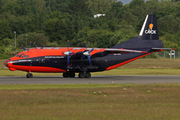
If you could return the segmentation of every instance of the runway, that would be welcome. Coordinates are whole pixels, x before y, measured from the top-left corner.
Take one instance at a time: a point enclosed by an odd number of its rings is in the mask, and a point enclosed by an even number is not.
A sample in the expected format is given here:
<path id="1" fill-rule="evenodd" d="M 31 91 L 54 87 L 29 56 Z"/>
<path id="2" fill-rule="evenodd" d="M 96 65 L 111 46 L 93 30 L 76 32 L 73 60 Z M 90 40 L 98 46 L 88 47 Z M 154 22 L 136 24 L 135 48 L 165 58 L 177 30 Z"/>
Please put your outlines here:
<path id="1" fill-rule="evenodd" d="M 145 84 L 162 83 L 180 83 L 180 77 L 179 75 L 177 76 L 94 76 L 91 78 L 77 78 L 79 77 L 72 78 L 54 77 L 55 76 L 47 77 L 38 77 L 36 76 L 32 78 L 20 77 L 13 77 L 15 76 L 7 77 L 0 77 L 0 83 L 1 85 L 16 84 L 109 84 L 113 83 L 118 84 L 130 83 L 139 84 Z"/>

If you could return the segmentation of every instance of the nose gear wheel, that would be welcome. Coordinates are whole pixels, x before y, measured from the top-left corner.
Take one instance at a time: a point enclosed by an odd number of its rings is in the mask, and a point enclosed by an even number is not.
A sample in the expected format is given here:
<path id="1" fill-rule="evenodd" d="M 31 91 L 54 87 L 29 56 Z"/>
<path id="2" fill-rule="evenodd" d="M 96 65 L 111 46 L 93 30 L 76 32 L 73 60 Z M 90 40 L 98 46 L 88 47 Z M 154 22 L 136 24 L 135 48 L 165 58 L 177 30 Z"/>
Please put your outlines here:
<path id="1" fill-rule="evenodd" d="M 26 77 L 28 78 L 32 78 L 33 76 L 33 74 L 31 73 L 27 73 Z"/>

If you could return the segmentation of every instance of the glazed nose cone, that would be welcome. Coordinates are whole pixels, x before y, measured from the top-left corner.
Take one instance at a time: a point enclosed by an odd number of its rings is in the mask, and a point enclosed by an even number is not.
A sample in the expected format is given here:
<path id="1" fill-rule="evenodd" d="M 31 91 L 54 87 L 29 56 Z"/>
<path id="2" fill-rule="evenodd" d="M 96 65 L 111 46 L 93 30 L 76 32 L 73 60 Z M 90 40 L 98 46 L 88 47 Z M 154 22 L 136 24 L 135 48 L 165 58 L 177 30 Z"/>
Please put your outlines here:
<path id="1" fill-rule="evenodd" d="M 10 60 L 11 59 L 7 59 L 4 63 L 5 66 L 8 67 Z"/>

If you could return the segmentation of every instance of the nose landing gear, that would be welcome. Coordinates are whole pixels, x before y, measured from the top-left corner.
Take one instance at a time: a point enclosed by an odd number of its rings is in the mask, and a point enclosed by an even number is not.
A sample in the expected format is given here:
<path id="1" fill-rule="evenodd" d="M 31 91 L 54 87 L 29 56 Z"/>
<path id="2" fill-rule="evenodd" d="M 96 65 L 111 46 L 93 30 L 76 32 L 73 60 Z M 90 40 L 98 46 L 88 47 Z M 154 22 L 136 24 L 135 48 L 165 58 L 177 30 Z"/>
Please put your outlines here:
<path id="1" fill-rule="evenodd" d="M 27 71 L 26 77 L 28 78 L 32 78 L 33 76 L 33 74 L 28 72 Z"/>

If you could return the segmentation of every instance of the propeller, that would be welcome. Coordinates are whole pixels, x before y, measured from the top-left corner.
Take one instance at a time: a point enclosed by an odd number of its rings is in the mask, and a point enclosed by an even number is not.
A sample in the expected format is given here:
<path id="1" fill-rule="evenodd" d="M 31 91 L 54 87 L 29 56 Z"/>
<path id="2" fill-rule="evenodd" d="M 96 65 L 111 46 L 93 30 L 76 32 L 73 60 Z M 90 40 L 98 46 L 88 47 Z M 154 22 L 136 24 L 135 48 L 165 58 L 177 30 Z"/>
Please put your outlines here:
<path id="1" fill-rule="evenodd" d="M 90 60 L 91 54 L 91 52 L 95 49 L 93 48 L 89 51 L 84 52 L 83 55 L 85 55 L 81 58 L 84 59 L 85 59 L 86 55 L 87 56 L 90 66 L 92 65 L 91 62 L 91 58 Z M 87 50 L 87 46 L 86 41 L 84 42 L 86 49 Z"/>
<path id="2" fill-rule="evenodd" d="M 21 49 L 25 50 L 24 46 L 22 45 Z"/>
<path id="3" fill-rule="evenodd" d="M 43 49 L 44 45 L 45 44 L 42 44 L 41 49 Z"/>
<path id="4" fill-rule="evenodd" d="M 36 43 L 34 42 L 35 49 L 37 47 Z"/>
<path id="5" fill-rule="evenodd" d="M 29 49 L 30 47 L 32 42 L 30 40 L 29 45 Z"/>
<path id="6" fill-rule="evenodd" d="M 72 53 L 69 49 L 69 41 L 68 39 L 67 44 L 68 51 L 64 52 L 63 54 L 67 56 L 67 64 L 69 67 L 70 63 L 70 56 L 74 54 L 75 53 Z"/>

